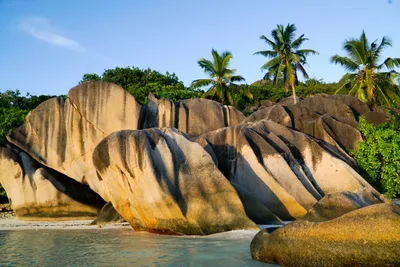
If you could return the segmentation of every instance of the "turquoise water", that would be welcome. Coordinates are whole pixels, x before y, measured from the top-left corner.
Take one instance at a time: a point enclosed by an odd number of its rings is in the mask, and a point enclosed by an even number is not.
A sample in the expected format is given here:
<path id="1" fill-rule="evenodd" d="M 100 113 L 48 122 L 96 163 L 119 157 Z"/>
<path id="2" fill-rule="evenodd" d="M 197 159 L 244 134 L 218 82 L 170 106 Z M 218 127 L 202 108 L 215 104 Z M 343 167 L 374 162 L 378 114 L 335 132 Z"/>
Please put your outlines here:
<path id="1" fill-rule="evenodd" d="M 207 237 L 182 237 L 166 236 L 135 232 L 127 229 L 71 230 L 22 230 L 0 231 L 0 266 L 205 266 L 209 267 L 218 266 L 273 266 L 251 260 L 249 247 L 254 231 L 237 231 L 219 234 Z"/>

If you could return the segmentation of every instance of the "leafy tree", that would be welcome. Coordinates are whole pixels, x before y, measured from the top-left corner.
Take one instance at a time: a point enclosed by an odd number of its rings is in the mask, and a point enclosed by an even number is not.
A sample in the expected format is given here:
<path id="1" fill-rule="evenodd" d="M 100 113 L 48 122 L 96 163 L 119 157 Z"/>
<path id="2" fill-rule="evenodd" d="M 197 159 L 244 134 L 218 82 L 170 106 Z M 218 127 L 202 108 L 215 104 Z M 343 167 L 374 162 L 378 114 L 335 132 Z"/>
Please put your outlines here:
<path id="1" fill-rule="evenodd" d="M 96 74 L 85 74 L 79 83 L 90 81 L 97 81 L 101 80 L 119 85 L 133 95 L 136 99 L 136 100 L 142 104 L 146 104 L 148 100 L 147 97 L 150 92 L 161 98 L 168 98 L 174 101 L 201 96 L 201 92 L 200 92 L 186 88 L 175 74 L 166 73 L 165 75 L 150 69 L 143 70 L 135 67 L 128 67 L 124 68 L 116 67 L 118 68 L 105 70 L 103 74 L 100 76 Z"/>
<path id="2" fill-rule="evenodd" d="M 309 55 L 319 54 L 315 50 L 309 49 L 299 49 L 302 44 L 308 39 L 304 37 L 304 34 L 297 38 L 295 36 L 296 26 L 293 24 L 289 24 L 285 27 L 282 25 L 277 25 L 276 29 L 272 30 L 271 35 L 273 40 L 269 39 L 263 35 L 259 38 L 266 42 L 273 50 L 269 50 L 259 51 L 254 54 L 261 55 L 271 59 L 264 64 L 261 68 L 263 70 L 268 70 L 264 78 L 268 79 L 272 78 L 275 85 L 282 79 L 283 80 L 285 93 L 287 93 L 290 86 L 292 89 L 292 93 L 295 104 L 297 100 L 295 86 L 298 82 L 297 70 L 301 72 L 306 79 L 308 75 L 304 68 L 306 61 L 306 57 Z"/>
<path id="3" fill-rule="evenodd" d="M 232 57 L 232 53 L 225 51 L 220 55 L 216 50 L 212 49 L 213 61 L 207 60 L 203 58 L 198 61 L 198 65 L 210 76 L 210 79 L 202 79 L 194 80 L 191 85 L 191 88 L 197 89 L 206 86 L 211 86 L 204 95 L 204 97 L 219 101 L 224 104 L 233 105 L 232 91 L 239 93 L 249 99 L 253 96 L 246 90 L 242 87 L 236 85 L 235 82 L 238 82 L 246 80 L 242 76 L 238 75 L 234 75 L 236 71 L 235 69 L 229 69 L 229 64 Z"/>
<path id="4" fill-rule="evenodd" d="M 335 55 L 331 57 L 331 62 L 342 66 L 351 73 L 345 74 L 339 82 L 341 85 L 337 91 L 338 93 L 344 89 L 348 89 L 350 95 L 354 95 L 362 101 L 371 105 L 375 104 L 392 106 L 393 102 L 400 101 L 400 91 L 398 86 L 394 81 L 399 77 L 399 73 L 395 72 L 394 69 L 400 66 L 400 58 L 386 58 L 382 63 L 378 63 L 384 49 L 391 45 L 390 41 L 387 37 L 383 37 L 379 45 L 377 40 L 370 44 L 367 39 L 365 32 L 363 31 L 359 39 L 354 39 L 346 40 L 342 48 L 347 52 L 348 56 L 343 56 Z M 386 69 L 388 71 L 381 71 Z"/>
<path id="5" fill-rule="evenodd" d="M 362 176 L 378 190 L 390 197 L 400 196 L 400 114 L 394 120 L 394 121 L 376 126 L 367 122 L 365 118 L 360 118 L 359 128 L 363 135 L 365 141 L 359 143 L 356 150 L 351 152 L 355 159 L 360 169 Z"/>

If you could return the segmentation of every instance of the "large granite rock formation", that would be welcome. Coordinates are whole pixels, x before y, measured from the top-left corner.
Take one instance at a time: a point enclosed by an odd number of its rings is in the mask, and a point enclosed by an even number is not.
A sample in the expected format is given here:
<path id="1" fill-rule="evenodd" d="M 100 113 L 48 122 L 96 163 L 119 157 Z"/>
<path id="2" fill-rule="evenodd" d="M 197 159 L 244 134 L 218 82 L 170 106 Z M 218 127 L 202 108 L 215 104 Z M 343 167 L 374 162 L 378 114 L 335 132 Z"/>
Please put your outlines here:
<path id="1" fill-rule="evenodd" d="M 193 234 L 202 235 L 237 229 L 255 229 L 259 228 L 246 216 L 244 208 L 234 188 L 224 176 L 218 170 L 209 154 L 197 143 L 189 141 L 185 135 L 174 129 L 163 129 L 153 128 L 139 131 L 121 131 L 113 133 L 99 143 L 93 154 L 93 161 L 99 175 L 99 179 L 104 181 L 113 206 L 134 229 L 160 233 L 179 234 Z"/>
<path id="2" fill-rule="evenodd" d="M 44 102 L 27 115 L 25 124 L 11 132 L 7 138 L 11 142 L 32 156 L 36 161 L 78 181 L 83 184 L 87 184 L 105 200 L 110 199 L 105 193 L 102 183 L 98 179 L 92 163 L 92 152 L 98 143 L 109 134 L 115 131 L 125 129 L 138 129 L 141 107 L 127 91 L 114 84 L 89 82 L 77 86 L 71 89 L 66 99 L 59 97 Z"/>
<path id="3" fill-rule="evenodd" d="M 143 128 L 150 128 L 154 127 L 163 128 L 175 128 L 191 136 L 196 136 L 225 127 L 236 125 L 243 121 L 245 117 L 242 113 L 232 106 L 227 106 L 211 100 L 205 99 L 189 99 L 176 102 L 166 99 L 158 99 L 150 94 L 149 97 L 149 102 L 147 106 L 145 123 Z"/>
<path id="4" fill-rule="evenodd" d="M 135 130 L 145 127 L 162 126 L 175 127 L 191 135 L 197 135 L 223 127 L 237 124 L 244 119 L 243 114 L 232 107 L 222 105 L 214 101 L 203 99 L 192 99 L 174 103 L 168 100 L 158 100 L 151 96 L 148 107 L 141 107 L 132 95 L 117 85 L 103 82 L 89 82 L 78 85 L 70 90 L 66 99 L 62 97 L 54 98 L 44 102 L 40 105 L 27 116 L 25 124 L 10 133 L 7 140 L 28 153 L 38 162 L 78 181 L 83 184 L 87 184 L 105 200 L 109 202 L 110 198 L 106 193 L 102 181 L 98 179 L 92 163 L 92 153 L 97 144 L 108 135 L 113 132 L 126 129 Z"/>
<path id="5" fill-rule="evenodd" d="M 286 220 L 303 217 L 310 208 L 320 199 L 327 194 L 348 190 L 352 191 L 365 187 L 376 192 L 349 164 L 347 157 L 333 146 L 322 144 L 315 139 L 297 131 L 292 130 L 269 120 L 263 120 L 258 122 L 229 127 L 205 134 L 195 139 L 204 146 L 208 145 L 207 151 L 211 148 L 218 163 L 218 167 L 225 176 L 233 183 L 240 186 L 246 190 L 272 212 L 281 219 Z"/>
<path id="6" fill-rule="evenodd" d="M 348 160 L 352 161 L 351 157 L 347 156 L 347 152 L 355 149 L 358 142 L 362 141 L 362 137 L 357 128 L 359 116 L 363 114 L 369 114 L 371 110 L 368 106 L 352 96 L 319 94 L 302 100 L 295 105 L 284 102 L 268 107 L 259 110 L 248 117 L 242 122 L 255 122 L 264 119 L 268 119 L 280 124 L 312 136 L 329 144 L 333 145 L 345 155 Z"/>
<path id="7" fill-rule="evenodd" d="M 253 259 L 269 263 L 275 263 L 285 266 L 400 266 L 400 205 L 394 202 L 390 204 L 378 204 L 365 207 L 348 213 L 338 218 L 322 222 L 310 222 L 302 220 L 293 222 L 277 230 L 270 234 L 265 230 L 260 231 L 254 238 L 250 246 Z"/>
<path id="8" fill-rule="evenodd" d="M 32 159 L 29 155 L 17 148 L 9 145 L 6 147 L 0 147 L 0 182 L 4 187 L 11 202 L 13 210 L 18 218 L 25 220 L 42 220 L 83 219 L 96 217 L 104 202 L 98 195 L 91 191 L 89 187 L 81 184 L 63 175 L 43 166 Z"/>

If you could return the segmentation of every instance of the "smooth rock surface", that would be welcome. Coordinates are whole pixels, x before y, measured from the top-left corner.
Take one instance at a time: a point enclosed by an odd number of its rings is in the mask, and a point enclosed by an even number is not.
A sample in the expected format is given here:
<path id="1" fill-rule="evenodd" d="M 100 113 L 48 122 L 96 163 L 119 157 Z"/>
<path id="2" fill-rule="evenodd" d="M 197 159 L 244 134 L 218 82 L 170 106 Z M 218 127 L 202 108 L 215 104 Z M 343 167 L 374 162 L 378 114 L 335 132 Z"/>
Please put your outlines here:
<path id="1" fill-rule="evenodd" d="M 83 184 L 87 184 L 104 199 L 108 202 L 109 198 L 105 193 L 102 183 L 98 179 L 92 163 L 92 153 L 97 144 L 109 134 L 115 131 L 126 129 L 138 129 L 140 125 L 141 106 L 136 101 L 134 97 L 117 85 L 103 82 L 86 82 L 75 87 L 70 90 L 66 99 L 62 97 L 54 98 L 44 102 L 27 115 L 25 124 L 11 132 L 6 139 L 28 153 L 38 162 L 59 172 Z"/>
<path id="2" fill-rule="evenodd" d="M 191 136 L 198 136 L 205 133 L 213 131 L 220 128 L 236 125 L 243 121 L 245 117 L 242 113 L 232 106 L 227 106 L 212 100 L 204 99 L 190 99 L 174 102 L 167 99 L 158 99 L 153 96 L 149 96 L 149 102 L 147 107 L 145 123 L 143 128 L 150 128 L 154 127 L 163 128 L 175 128 Z"/>
<path id="3" fill-rule="evenodd" d="M 259 229 L 247 216 L 242 203 L 234 188 L 216 167 L 212 158 L 198 143 L 189 141 L 185 135 L 174 129 L 163 129 L 154 128 L 137 131 L 121 131 L 113 133 L 99 143 L 93 154 L 93 161 L 100 179 L 104 181 L 113 206 L 134 229 L 159 233 L 176 234 L 191 234 L 202 235 L 238 229 Z"/>
<path id="4" fill-rule="evenodd" d="M 254 238 L 250 247 L 252 258 L 259 261 L 279 264 L 283 266 L 400 266 L 400 206 L 394 204 L 378 204 L 365 207 L 348 213 L 338 218 L 323 222 L 310 222 L 302 220 L 293 222 L 269 234 L 264 230 L 260 231 Z"/>
<path id="5" fill-rule="evenodd" d="M 269 120 L 262 121 L 224 128 L 201 136 L 201 143 L 211 147 L 218 163 L 218 167 L 225 176 L 232 182 L 240 186 L 246 190 L 272 212 L 282 220 L 290 220 L 303 217 L 310 208 L 320 199 L 327 194 L 345 191 L 352 191 L 365 187 L 375 191 L 349 164 L 347 157 L 333 146 L 322 145 L 311 137 L 278 124 Z"/>
<path id="6" fill-rule="evenodd" d="M 0 182 L 4 187 L 11 202 L 13 210 L 18 218 L 24 220 L 60 220 L 89 219 L 95 217 L 104 203 L 102 199 L 87 186 L 81 184 L 39 164 L 27 154 L 15 147 L 9 145 L 6 147 L 0 147 Z"/>
<path id="7" fill-rule="evenodd" d="M 312 209 L 308 211 L 306 215 L 301 219 L 304 220 L 315 222 L 327 221 L 341 216 L 347 213 L 370 205 L 379 204 L 384 202 L 380 197 L 376 195 L 371 191 L 365 188 L 363 188 L 352 192 L 347 191 L 335 193 L 327 195 L 317 202 Z"/>

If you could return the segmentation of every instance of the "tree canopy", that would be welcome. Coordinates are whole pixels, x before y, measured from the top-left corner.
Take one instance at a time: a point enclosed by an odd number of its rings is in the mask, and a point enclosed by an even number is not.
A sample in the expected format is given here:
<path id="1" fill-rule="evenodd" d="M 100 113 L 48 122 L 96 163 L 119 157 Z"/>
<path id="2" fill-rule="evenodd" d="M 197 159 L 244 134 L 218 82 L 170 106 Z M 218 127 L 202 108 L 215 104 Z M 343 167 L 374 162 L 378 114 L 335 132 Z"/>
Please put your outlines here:
<path id="1" fill-rule="evenodd" d="M 198 61 L 198 65 L 203 68 L 204 72 L 211 77 L 207 79 L 200 79 L 192 81 L 191 88 L 195 89 L 210 86 L 204 95 L 204 97 L 219 101 L 224 104 L 233 105 L 232 91 L 240 92 L 242 96 L 246 97 L 251 100 L 252 96 L 244 87 L 238 87 L 234 82 L 240 82 L 245 80 L 241 75 L 235 75 L 236 69 L 229 69 L 229 63 L 232 58 L 232 54 L 227 51 L 223 52 L 220 54 L 213 48 L 211 54 L 212 54 L 213 60 L 211 61 L 203 58 Z"/>
<path id="2" fill-rule="evenodd" d="M 362 101 L 371 105 L 384 105 L 391 106 L 396 105 L 400 99 L 400 88 L 397 82 L 400 74 L 393 70 L 400 66 L 400 58 L 386 58 L 382 63 L 378 63 L 385 48 L 392 45 L 388 37 L 383 37 L 379 44 L 377 40 L 371 43 L 368 40 L 364 31 L 363 31 L 359 39 L 354 39 L 346 40 L 343 46 L 343 50 L 347 52 L 348 56 L 343 56 L 335 55 L 331 57 L 331 62 L 343 66 L 349 73 L 345 74 L 339 82 L 340 86 L 337 91 L 337 94 L 346 88 L 350 95 L 354 95 Z"/>
<path id="3" fill-rule="evenodd" d="M 296 26 L 293 24 L 289 24 L 285 27 L 282 25 L 277 25 L 277 28 L 271 31 L 272 40 L 263 35 L 259 38 L 266 42 L 272 49 L 268 50 L 259 51 L 254 54 L 261 55 L 271 59 L 264 64 L 260 69 L 268 71 L 267 72 L 263 79 L 272 79 L 275 85 L 282 79 L 284 84 L 284 89 L 287 93 L 290 86 L 295 104 L 297 100 L 296 95 L 295 86 L 298 82 L 297 70 L 301 72 L 305 78 L 309 77 L 304 67 L 306 63 L 306 57 L 309 55 L 319 54 L 317 51 L 310 49 L 299 49 L 302 44 L 308 39 L 304 37 L 304 33 L 297 38 L 295 36 Z"/>
<path id="4" fill-rule="evenodd" d="M 146 104 L 148 95 L 150 92 L 161 98 L 167 98 L 175 101 L 183 99 L 193 98 L 201 96 L 201 92 L 185 87 L 182 81 L 173 73 L 166 72 L 166 74 L 161 74 L 160 72 L 149 69 L 142 69 L 135 67 L 125 67 L 127 68 L 115 67 L 117 68 L 105 70 L 101 76 L 94 74 L 84 74 L 81 81 L 79 83 L 90 81 L 103 81 L 113 83 L 119 85 L 133 95 L 139 103 Z"/>

